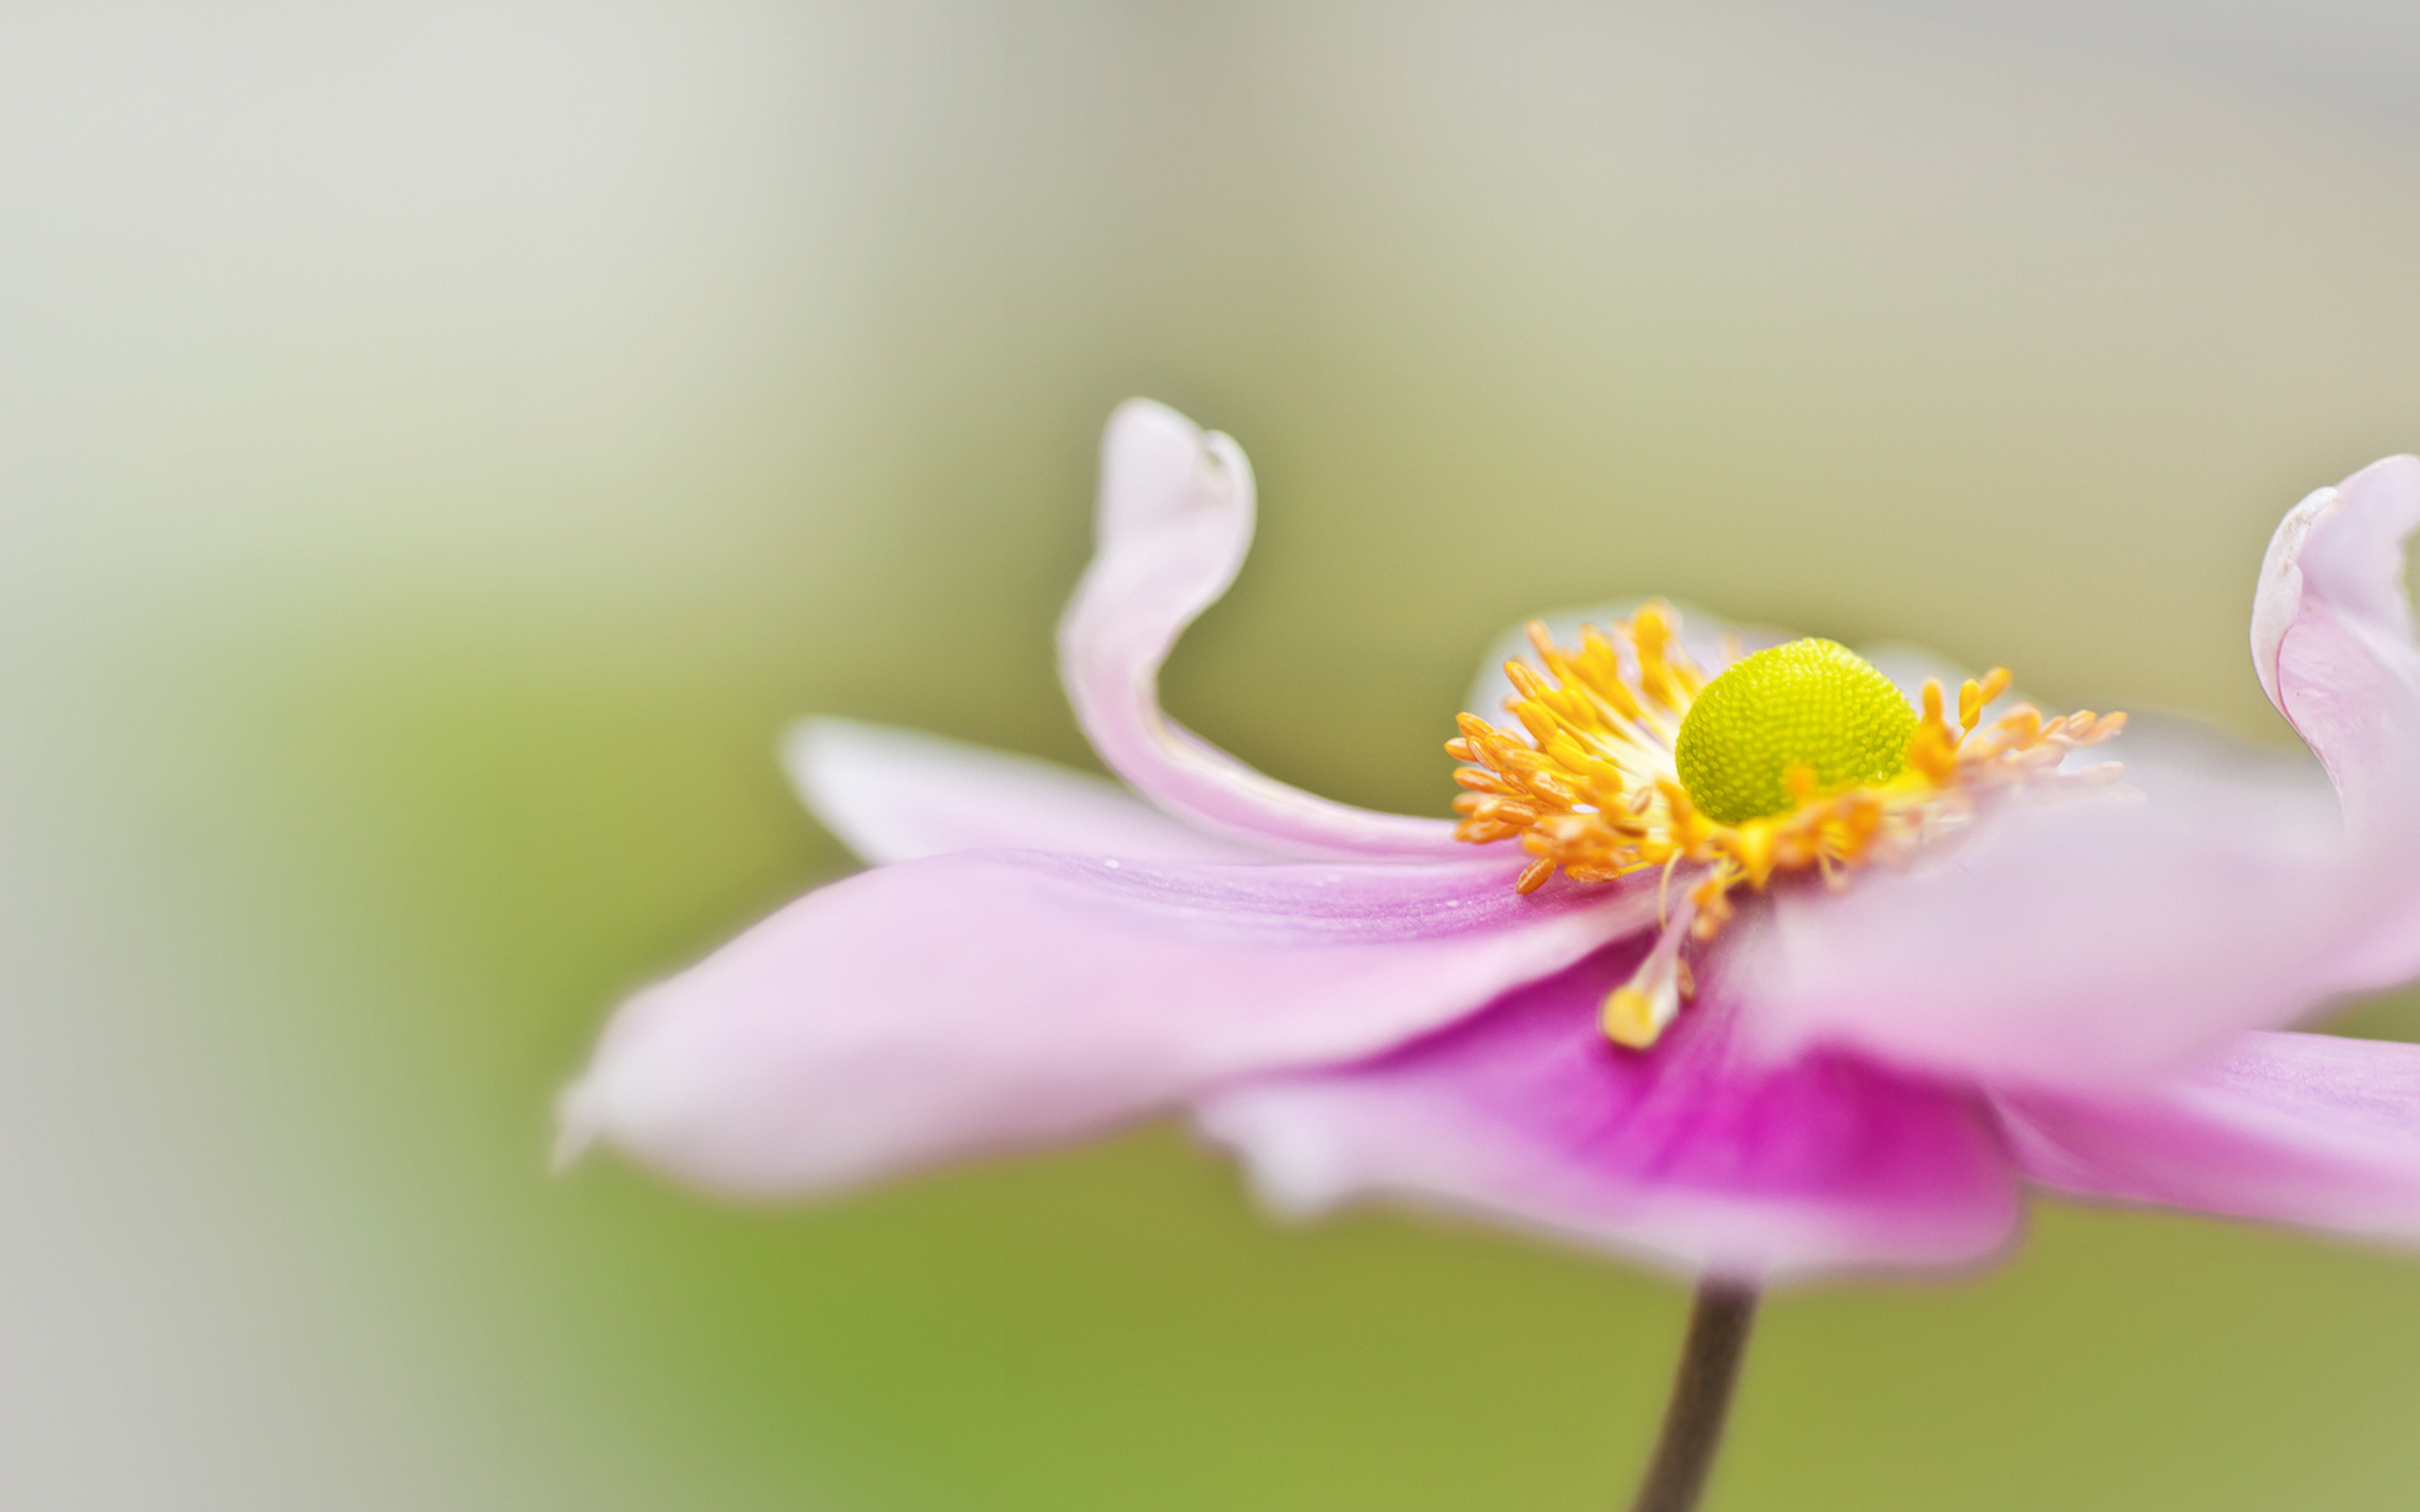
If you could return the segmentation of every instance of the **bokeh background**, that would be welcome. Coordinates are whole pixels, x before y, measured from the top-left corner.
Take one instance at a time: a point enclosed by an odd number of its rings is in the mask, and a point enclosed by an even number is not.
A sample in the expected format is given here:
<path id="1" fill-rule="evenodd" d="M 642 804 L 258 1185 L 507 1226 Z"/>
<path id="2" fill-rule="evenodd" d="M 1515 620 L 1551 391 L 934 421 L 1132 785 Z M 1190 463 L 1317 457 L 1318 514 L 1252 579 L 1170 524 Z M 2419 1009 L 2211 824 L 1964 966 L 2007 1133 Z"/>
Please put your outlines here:
<path id="1" fill-rule="evenodd" d="M 2302 492 L 2420 438 L 2420 10 L 2362 0 L 1184 5 L 738 0 L 153 5 L 11 3 L 0 18 L 0 1504 L 28 1508 L 1582 1509 L 1617 1501 L 1652 1429 L 1683 1310 L 1668 1280 L 1498 1234 L 1383 1211 L 1282 1228 L 1174 1129 L 926 1179 L 810 1211 L 727 1209 L 596 1160 L 548 1176 L 549 1100 L 615 999 L 849 862 L 786 794 L 772 748 L 787 717 L 842 712 L 1087 763 L 1053 679 L 1049 629 L 1086 553 L 1093 446 L 1115 400 L 1150 393 L 1243 440 L 1264 484 L 1255 558 L 1175 658 L 1167 699 L 1184 719 L 1273 772 L 1348 800 L 1441 814 L 1452 791 L 1440 744 L 1478 647 L 1535 608 L 1651 591 L 1849 640 L 1921 640 L 2068 704 L 2179 710 L 2281 745 L 2243 651 L 2252 575 L 2274 518 Z M 2420 1260 L 2167 1215 L 2044 1209 L 2020 1258 L 1982 1277 L 1793 1293 L 1770 1306 L 1713 1502 L 1719 1508 L 2403 1508 L 2420 1498 Z M 2389 1000 L 2343 1021 L 2356 1033 L 2420 1032 L 2420 1005 Z"/>

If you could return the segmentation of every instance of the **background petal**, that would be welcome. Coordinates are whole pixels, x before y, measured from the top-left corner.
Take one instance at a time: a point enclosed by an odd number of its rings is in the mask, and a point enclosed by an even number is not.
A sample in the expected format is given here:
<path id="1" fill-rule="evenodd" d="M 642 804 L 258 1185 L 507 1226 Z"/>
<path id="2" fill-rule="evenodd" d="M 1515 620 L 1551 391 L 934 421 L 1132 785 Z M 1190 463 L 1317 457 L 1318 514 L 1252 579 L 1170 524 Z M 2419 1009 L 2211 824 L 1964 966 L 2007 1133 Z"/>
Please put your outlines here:
<path id="1" fill-rule="evenodd" d="M 769 1196 L 835 1188 L 937 1160 L 1068 1137 L 1163 1107 L 1208 1083 L 1261 1070 L 1362 1057 L 1448 1022 L 1514 983 L 1552 971 L 1652 918 L 1652 889 L 1550 887 L 1523 900 L 1510 889 L 1519 864 L 1219 866 L 1149 863 L 1028 851 L 972 851 L 884 867 L 809 894 L 684 973 L 636 995 L 610 1024 L 589 1071 L 562 1099 L 566 1146 L 601 1136 L 647 1163 L 710 1188 Z"/>
<path id="2" fill-rule="evenodd" d="M 1115 782 L 1051 763 L 901 728 L 827 717 L 799 720 L 784 734 L 783 765 L 808 807 L 864 861 L 878 864 L 973 849 L 1043 849 L 1133 859 L 1251 861 L 1267 857 L 1250 847 L 1199 833 L 1152 807 Z"/>
<path id="3" fill-rule="evenodd" d="M 1656 599 L 1672 607 L 1680 617 L 1682 647 L 1703 668 L 1711 672 L 1728 664 L 1735 640 L 1742 654 L 1793 639 L 1791 632 L 1763 626 L 1738 625 L 1695 606 Z M 1506 662 L 1518 660 L 1538 666 L 1524 621 L 1500 632 L 1487 648 L 1463 701 L 1462 710 L 1498 723 L 1514 691 L 1503 669 Z M 1582 608 L 1553 610 L 1536 616 L 1562 644 L 1577 644 L 1582 625 L 1604 628 L 1631 617 L 1651 599 L 1645 596 L 1609 601 Z"/>
<path id="4" fill-rule="evenodd" d="M 2235 1038 L 2216 1062 L 2137 1098 L 2113 1101 L 2022 1094 L 2000 1099 L 2012 1144 L 2027 1176 L 2039 1183 L 2083 1196 L 2159 1205 L 2420 1243 L 2420 1046 L 2304 1034 L 2251 1033 Z"/>
<path id="5" fill-rule="evenodd" d="M 1249 462 L 1230 437 L 1202 431 L 1165 405 L 1134 399 L 1114 413 L 1103 441 L 1096 554 L 1060 627 L 1061 671 L 1079 721 L 1106 765 L 1154 803 L 1201 830 L 1302 856 L 1445 856 L 1457 853 L 1450 821 L 1376 813 L 1324 799 L 1263 775 L 1167 717 L 1157 701 L 1156 674 L 1181 632 L 1232 583 L 1248 549 L 1253 526 L 1254 490 Z"/>
<path id="6" fill-rule="evenodd" d="M 1390 1195 L 1496 1217 L 1696 1271 L 1770 1277 L 1863 1267 L 1955 1263 L 1991 1253 L 2010 1237 L 2019 1212 L 2014 1182 L 1988 1114 L 1968 1095 L 1841 1053 L 1815 1052 L 1779 1065 L 1744 1054 L 1719 986 L 1710 985 L 1650 1053 L 1614 1047 L 1597 1028 L 1598 1005 L 1637 962 L 1644 941 L 1604 950 L 1556 976 L 1514 989 L 1482 1014 L 1359 1067 L 1249 1081 L 1200 1100 L 1201 1127 L 1248 1160 L 1257 1186 L 1276 1206 L 1300 1212 L 1367 1195 Z"/>

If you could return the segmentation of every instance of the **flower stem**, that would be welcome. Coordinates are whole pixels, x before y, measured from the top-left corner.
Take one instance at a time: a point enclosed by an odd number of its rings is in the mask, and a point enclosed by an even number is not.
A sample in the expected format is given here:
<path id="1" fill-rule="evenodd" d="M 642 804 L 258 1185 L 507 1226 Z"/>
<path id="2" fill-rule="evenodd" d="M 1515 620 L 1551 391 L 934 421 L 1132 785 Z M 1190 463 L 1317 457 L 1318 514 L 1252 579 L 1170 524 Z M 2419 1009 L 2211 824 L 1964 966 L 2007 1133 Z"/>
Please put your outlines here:
<path id="1" fill-rule="evenodd" d="M 1697 1505 L 1715 1459 L 1744 1352 L 1752 1332 L 1758 1297 L 1754 1287 L 1710 1276 L 1701 1281 L 1694 1297 L 1684 1348 L 1654 1454 L 1632 1503 L 1630 1512 L 1688 1512 Z"/>

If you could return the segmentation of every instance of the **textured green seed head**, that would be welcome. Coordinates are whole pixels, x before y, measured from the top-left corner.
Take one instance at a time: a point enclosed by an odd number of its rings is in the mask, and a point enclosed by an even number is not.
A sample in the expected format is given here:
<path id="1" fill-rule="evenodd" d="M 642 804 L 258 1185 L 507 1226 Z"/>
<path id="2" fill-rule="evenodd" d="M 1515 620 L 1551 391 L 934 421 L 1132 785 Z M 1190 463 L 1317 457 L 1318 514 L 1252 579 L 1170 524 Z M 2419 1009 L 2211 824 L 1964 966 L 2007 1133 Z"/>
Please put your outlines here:
<path id="1" fill-rule="evenodd" d="M 1875 667 L 1833 641 L 1809 638 L 1757 651 L 1734 663 L 1706 684 L 1683 720 L 1674 747 L 1678 775 L 1691 800 L 1707 816 L 1723 824 L 1776 816 L 1793 807 L 1785 775 L 1797 765 L 1812 769 L 1820 790 L 1883 782 L 1900 772 L 1918 716 L 1899 691 Z"/>

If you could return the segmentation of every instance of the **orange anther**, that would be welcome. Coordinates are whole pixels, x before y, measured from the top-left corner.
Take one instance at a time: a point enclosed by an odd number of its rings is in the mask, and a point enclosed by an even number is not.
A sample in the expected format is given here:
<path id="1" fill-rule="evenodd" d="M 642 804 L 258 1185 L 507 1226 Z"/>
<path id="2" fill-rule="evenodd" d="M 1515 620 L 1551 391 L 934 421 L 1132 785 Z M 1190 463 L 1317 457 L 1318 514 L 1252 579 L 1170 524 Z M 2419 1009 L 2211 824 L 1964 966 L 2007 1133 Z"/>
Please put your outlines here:
<path id="1" fill-rule="evenodd" d="M 1794 803 L 1805 804 L 1814 797 L 1818 786 L 1818 778 L 1812 768 L 1801 764 L 1791 764 L 1784 773 L 1784 786 Z"/>
<path id="2" fill-rule="evenodd" d="M 1738 862 L 1750 885 L 1761 888 L 1771 875 L 1775 861 L 1775 832 L 1772 826 L 1763 821 L 1752 820 L 1737 827 L 1730 833 L 1727 849 Z"/>

